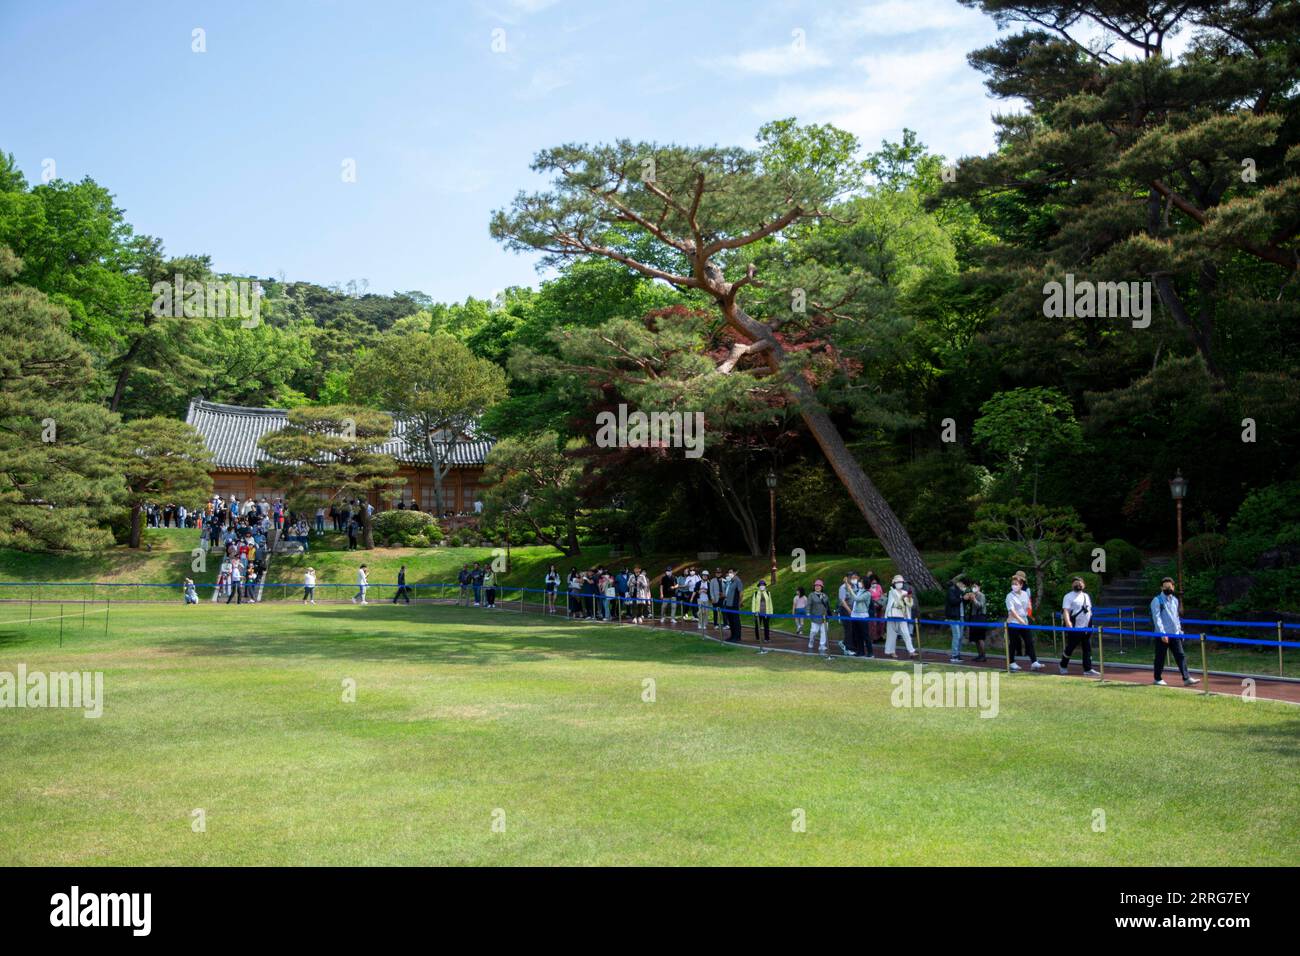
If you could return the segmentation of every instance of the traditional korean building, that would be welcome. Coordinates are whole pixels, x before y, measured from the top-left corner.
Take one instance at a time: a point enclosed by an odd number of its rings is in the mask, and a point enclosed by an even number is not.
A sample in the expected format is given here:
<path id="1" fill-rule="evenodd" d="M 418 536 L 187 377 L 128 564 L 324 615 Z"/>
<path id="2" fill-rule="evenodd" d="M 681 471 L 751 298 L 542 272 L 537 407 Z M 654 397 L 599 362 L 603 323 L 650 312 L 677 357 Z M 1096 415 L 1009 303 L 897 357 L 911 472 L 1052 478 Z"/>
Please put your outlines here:
<path id="1" fill-rule="evenodd" d="M 267 485 L 257 472 L 257 464 L 267 458 L 257 445 L 262 435 L 284 428 L 288 413 L 282 409 L 225 405 L 196 398 L 191 400 L 186 419 L 204 438 L 213 458 L 212 478 L 215 492 L 227 498 L 236 495 L 242 500 L 252 496 L 271 498 L 283 497 L 282 490 Z M 391 500 L 371 499 L 377 511 L 396 507 L 399 499 L 428 513 L 435 512 L 434 479 L 427 452 L 421 444 L 406 441 L 404 424 L 397 422 L 390 437 L 380 450 L 393 456 L 406 483 Z M 491 448 L 491 441 L 457 434 L 453 443 L 452 468 L 443 481 L 444 507 L 458 514 L 472 513 L 474 500 L 478 495 L 485 459 Z"/>

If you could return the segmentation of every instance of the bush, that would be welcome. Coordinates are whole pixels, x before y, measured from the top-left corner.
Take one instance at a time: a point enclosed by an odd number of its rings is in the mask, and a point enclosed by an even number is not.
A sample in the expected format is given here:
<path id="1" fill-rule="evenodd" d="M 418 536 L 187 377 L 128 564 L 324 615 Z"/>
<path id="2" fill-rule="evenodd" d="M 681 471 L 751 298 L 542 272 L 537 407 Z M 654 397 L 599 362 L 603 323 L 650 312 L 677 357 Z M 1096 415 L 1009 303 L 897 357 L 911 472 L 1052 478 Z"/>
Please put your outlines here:
<path id="1" fill-rule="evenodd" d="M 1141 568 L 1143 561 L 1141 552 L 1135 547 L 1122 539 L 1113 538 L 1106 541 L 1102 546 L 1105 552 L 1106 562 L 1106 572 L 1108 576 L 1123 575 Z"/>
<path id="2" fill-rule="evenodd" d="M 888 557 L 877 538 L 853 537 L 845 540 L 844 545 L 846 552 L 849 556 L 858 558 L 881 559 Z"/>
<path id="3" fill-rule="evenodd" d="M 1224 562 L 1228 540 L 1227 536 L 1221 534 L 1205 533 L 1190 537 L 1184 544 L 1184 560 L 1186 569 L 1190 572 L 1218 569 Z"/>
<path id="4" fill-rule="evenodd" d="M 395 510 L 379 512 L 373 519 L 374 538 L 378 545 L 389 547 L 428 547 L 431 541 L 436 541 L 442 536 L 436 520 L 430 515 L 419 511 Z"/>
<path id="5" fill-rule="evenodd" d="M 456 548 L 462 547 L 463 543 L 461 536 L 457 533 L 452 535 L 449 540 L 449 547 Z"/>

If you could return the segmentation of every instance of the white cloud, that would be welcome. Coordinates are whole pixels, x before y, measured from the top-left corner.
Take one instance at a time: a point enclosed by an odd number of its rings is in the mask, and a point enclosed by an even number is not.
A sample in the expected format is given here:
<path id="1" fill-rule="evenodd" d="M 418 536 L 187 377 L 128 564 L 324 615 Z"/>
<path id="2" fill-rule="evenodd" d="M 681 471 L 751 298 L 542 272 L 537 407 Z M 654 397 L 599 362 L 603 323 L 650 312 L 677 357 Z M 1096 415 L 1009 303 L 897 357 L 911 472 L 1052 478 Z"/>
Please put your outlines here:
<path id="1" fill-rule="evenodd" d="M 918 32 L 965 30 L 987 28 L 992 22 L 990 18 L 975 10 L 961 6 L 954 0 L 879 0 L 864 5 L 836 27 L 840 32 L 860 36 L 895 36 Z"/>
<path id="2" fill-rule="evenodd" d="M 732 72 L 770 76 L 785 76 L 830 66 L 830 59 L 816 49 L 793 42 L 789 44 L 745 52 L 735 55 L 722 57 L 709 61 L 713 66 Z"/>

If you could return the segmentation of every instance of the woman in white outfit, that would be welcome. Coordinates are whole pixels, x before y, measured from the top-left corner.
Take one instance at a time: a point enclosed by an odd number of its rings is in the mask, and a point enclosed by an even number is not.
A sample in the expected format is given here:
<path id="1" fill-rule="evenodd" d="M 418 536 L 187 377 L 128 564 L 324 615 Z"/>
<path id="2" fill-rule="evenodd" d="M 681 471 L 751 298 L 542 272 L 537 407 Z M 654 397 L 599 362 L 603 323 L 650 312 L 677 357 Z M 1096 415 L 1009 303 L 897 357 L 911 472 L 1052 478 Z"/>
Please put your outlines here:
<path id="1" fill-rule="evenodd" d="M 915 599 L 907 592 L 904 577 L 896 574 L 892 579 L 890 589 L 886 599 L 885 616 L 891 619 L 887 623 L 885 649 L 885 656 L 897 658 L 895 651 L 897 639 L 901 636 L 910 655 L 914 658 L 918 656 L 912 642 L 910 620 Z M 894 618 L 906 618 L 908 621 L 892 620 Z"/>

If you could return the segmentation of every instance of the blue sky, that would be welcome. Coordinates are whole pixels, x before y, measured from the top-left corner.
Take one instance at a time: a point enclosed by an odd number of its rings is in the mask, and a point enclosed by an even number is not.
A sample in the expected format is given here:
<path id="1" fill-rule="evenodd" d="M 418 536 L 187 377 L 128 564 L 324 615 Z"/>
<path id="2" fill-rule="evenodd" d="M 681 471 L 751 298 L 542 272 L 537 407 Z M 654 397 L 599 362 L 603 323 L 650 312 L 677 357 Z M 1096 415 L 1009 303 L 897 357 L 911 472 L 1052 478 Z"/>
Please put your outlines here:
<path id="1" fill-rule="evenodd" d="M 871 148 L 911 126 L 932 149 L 950 156 L 987 152 L 993 145 L 992 113 L 1010 108 L 990 98 L 964 56 L 998 36 L 991 20 L 950 0 L 859 0 L 855 2 L 677 2 L 673 0 L 482 0 L 478 2 L 40 2 L 0 1 L 0 149 L 13 153 L 30 182 L 39 182 L 47 159 L 62 179 L 92 177 L 113 191 L 136 231 L 161 236 L 172 254 L 208 253 L 221 271 L 328 283 L 367 279 L 373 292 L 419 289 L 445 302 L 539 281 L 530 258 L 505 251 L 487 236 L 489 213 L 540 182 L 527 168 L 536 150 L 563 142 L 627 139 L 749 145 L 762 122 L 783 116 L 842 125 Z M 207 52 L 192 51 L 194 29 L 203 29 Z M 356 182 L 343 182 L 344 161 L 355 161 Z"/>

